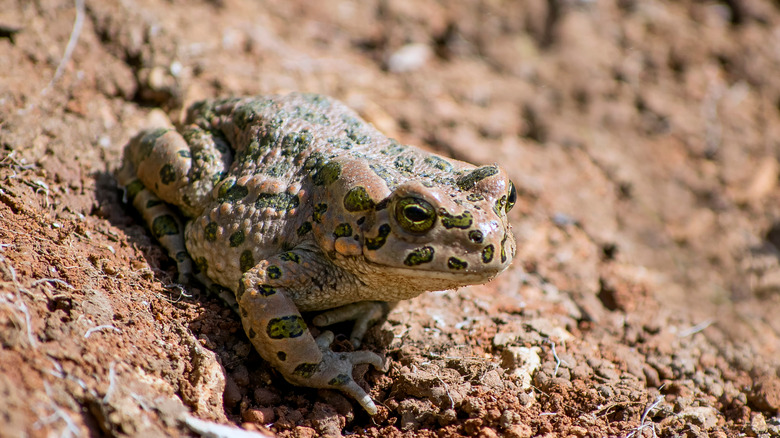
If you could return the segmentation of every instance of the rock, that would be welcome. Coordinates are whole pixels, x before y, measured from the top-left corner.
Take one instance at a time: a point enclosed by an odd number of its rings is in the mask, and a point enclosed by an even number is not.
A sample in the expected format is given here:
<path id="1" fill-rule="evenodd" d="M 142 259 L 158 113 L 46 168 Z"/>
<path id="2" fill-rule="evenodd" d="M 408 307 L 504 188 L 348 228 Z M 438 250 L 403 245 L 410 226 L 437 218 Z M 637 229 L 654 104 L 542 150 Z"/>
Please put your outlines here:
<path id="1" fill-rule="evenodd" d="M 768 428 L 765 418 L 761 413 L 757 413 L 752 416 L 749 426 L 749 430 L 756 435 L 767 432 Z"/>
<path id="2" fill-rule="evenodd" d="M 314 406 L 312 424 L 320 437 L 342 437 L 341 430 L 345 425 L 343 422 L 343 417 L 339 416 L 335 408 L 324 403 L 316 402 Z"/>
<path id="3" fill-rule="evenodd" d="M 533 431 L 530 426 L 523 424 L 515 424 L 508 428 L 505 432 L 505 436 L 508 438 L 528 438 L 533 436 Z"/>
<path id="4" fill-rule="evenodd" d="M 242 418 L 244 421 L 253 423 L 259 425 L 264 425 L 274 422 L 275 416 L 273 408 L 267 407 L 262 407 L 255 409 L 248 409 L 242 413 Z"/>
<path id="5" fill-rule="evenodd" d="M 751 404 L 761 411 L 776 413 L 780 412 L 780 378 L 772 375 L 765 375 L 758 378 L 754 381 L 752 389 L 748 396 Z"/>
<path id="6" fill-rule="evenodd" d="M 719 415 L 718 411 L 711 407 L 689 407 L 677 415 L 678 417 L 686 421 L 697 425 L 706 430 L 712 429 L 717 426 Z"/>
<path id="7" fill-rule="evenodd" d="M 539 356 L 540 349 L 536 347 L 529 348 L 525 347 L 508 347 L 501 352 L 501 366 L 506 370 L 519 378 L 521 388 L 527 390 L 531 387 L 531 383 L 533 379 L 533 375 L 541 364 L 541 359 Z"/>

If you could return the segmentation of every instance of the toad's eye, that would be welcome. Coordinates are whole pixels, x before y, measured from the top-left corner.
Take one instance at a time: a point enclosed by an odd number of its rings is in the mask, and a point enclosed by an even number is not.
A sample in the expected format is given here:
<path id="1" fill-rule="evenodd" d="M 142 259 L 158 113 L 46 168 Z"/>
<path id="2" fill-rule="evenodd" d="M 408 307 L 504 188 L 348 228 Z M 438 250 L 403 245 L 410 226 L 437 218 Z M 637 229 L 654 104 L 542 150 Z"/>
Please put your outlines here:
<path id="1" fill-rule="evenodd" d="M 506 202 L 505 209 L 507 213 L 512 209 L 516 202 L 517 195 L 516 190 L 514 185 L 510 180 L 509 184 L 510 188 L 509 190 L 509 194 Z"/>
<path id="2" fill-rule="evenodd" d="M 395 218 L 398 223 L 404 230 L 414 233 L 423 233 L 431 229 L 435 223 L 436 215 L 434 208 L 427 201 L 413 197 L 401 198 L 396 204 L 395 209 Z"/>

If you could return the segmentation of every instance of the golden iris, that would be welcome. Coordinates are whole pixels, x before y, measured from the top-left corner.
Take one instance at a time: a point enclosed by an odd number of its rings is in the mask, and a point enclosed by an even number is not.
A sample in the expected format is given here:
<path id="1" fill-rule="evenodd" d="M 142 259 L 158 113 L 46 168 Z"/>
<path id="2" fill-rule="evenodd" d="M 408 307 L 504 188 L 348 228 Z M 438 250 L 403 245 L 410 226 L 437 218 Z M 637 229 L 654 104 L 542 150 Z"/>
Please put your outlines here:
<path id="1" fill-rule="evenodd" d="M 423 233 L 431 229 L 435 225 L 436 214 L 435 210 L 431 204 L 424 200 L 413 197 L 401 198 L 396 204 L 395 209 L 395 217 L 397 222 L 404 230 L 414 233 Z"/>

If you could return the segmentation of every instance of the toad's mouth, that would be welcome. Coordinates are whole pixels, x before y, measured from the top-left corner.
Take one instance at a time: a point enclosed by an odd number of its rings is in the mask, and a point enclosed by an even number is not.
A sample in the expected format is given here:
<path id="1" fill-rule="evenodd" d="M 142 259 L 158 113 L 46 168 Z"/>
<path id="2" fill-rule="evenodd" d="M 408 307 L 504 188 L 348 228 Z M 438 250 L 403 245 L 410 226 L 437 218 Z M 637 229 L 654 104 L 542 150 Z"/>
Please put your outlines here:
<path id="1" fill-rule="evenodd" d="M 394 271 L 400 273 L 408 277 L 438 279 L 457 279 L 463 282 L 464 285 L 469 284 L 480 284 L 490 280 L 505 270 L 509 265 L 502 265 L 487 269 L 482 269 L 460 270 L 456 271 L 450 270 L 426 269 L 419 267 L 414 268 L 408 267 L 391 267 L 385 266 L 385 269 Z"/>
<path id="2" fill-rule="evenodd" d="M 459 286 L 485 283 L 507 269 L 510 263 L 493 264 L 489 265 L 481 264 L 478 269 L 468 268 L 460 270 L 438 269 L 424 265 L 412 266 L 403 266 L 391 265 L 379 262 L 363 257 L 341 257 L 350 261 L 342 260 L 353 266 L 362 264 L 364 268 L 358 268 L 357 271 L 363 271 L 367 274 L 373 272 L 382 272 L 385 277 L 411 279 L 421 281 L 421 285 L 427 282 L 443 281 L 451 285 L 438 290 Z"/>

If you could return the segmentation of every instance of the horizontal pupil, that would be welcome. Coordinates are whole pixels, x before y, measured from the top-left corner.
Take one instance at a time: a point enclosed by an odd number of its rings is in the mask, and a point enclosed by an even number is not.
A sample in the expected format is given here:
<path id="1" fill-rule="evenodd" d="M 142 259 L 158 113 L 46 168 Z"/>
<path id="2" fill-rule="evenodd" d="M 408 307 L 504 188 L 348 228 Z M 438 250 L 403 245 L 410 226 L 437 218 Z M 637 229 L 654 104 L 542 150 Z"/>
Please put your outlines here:
<path id="1" fill-rule="evenodd" d="M 420 207 L 416 205 L 411 205 L 404 208 L 404 214 L 410 221 L 417 222 L 425 220 L 429 218 L 430 214 Z"/>

